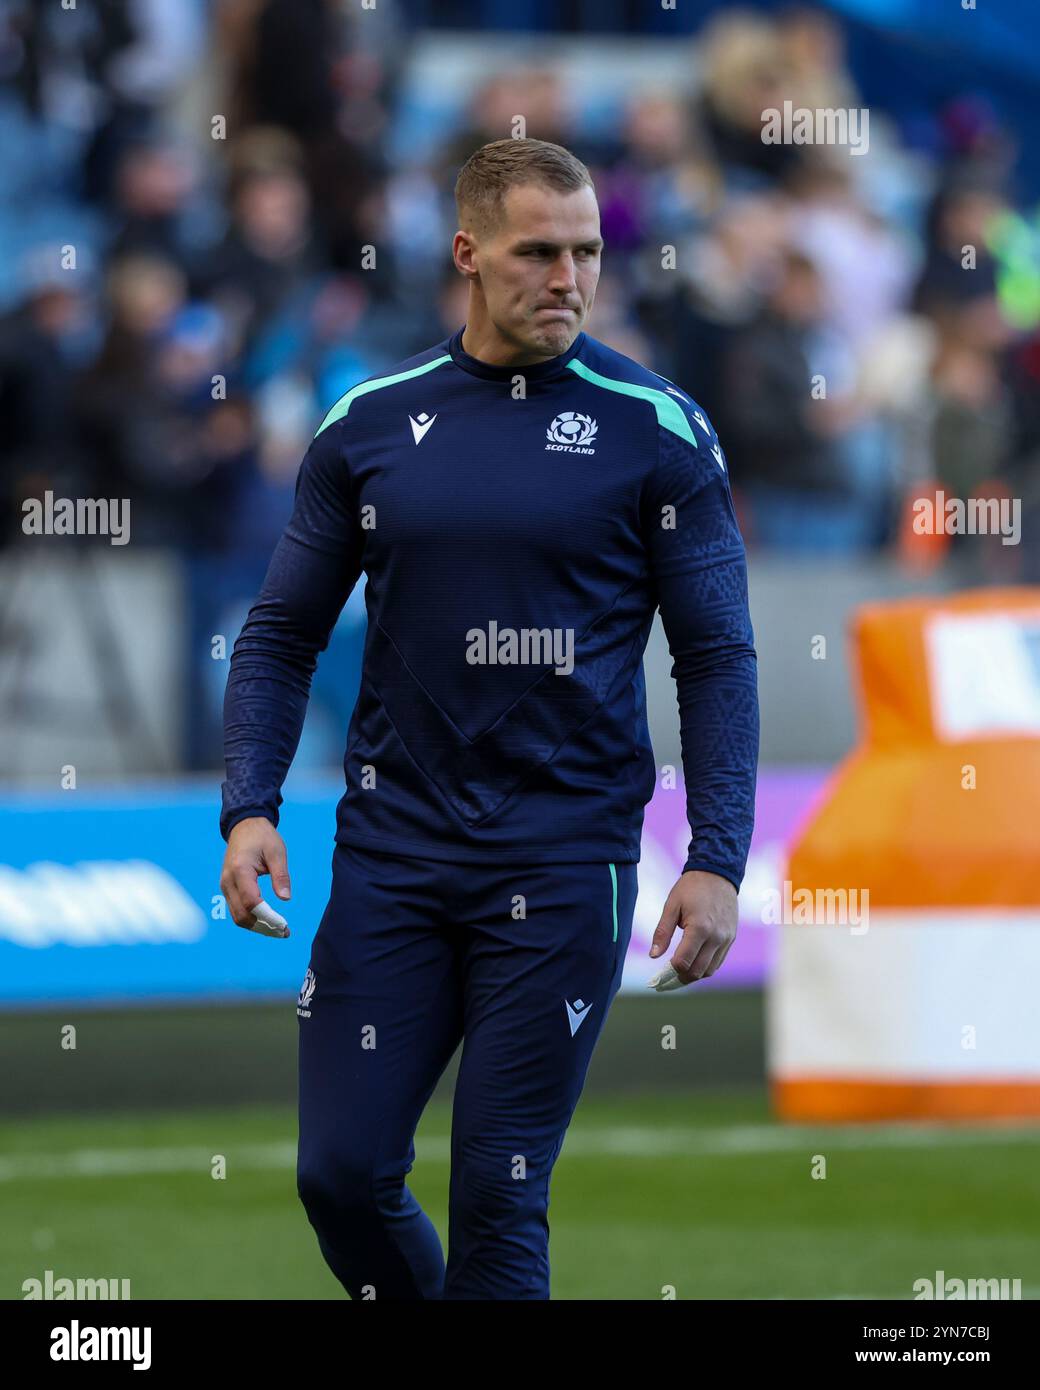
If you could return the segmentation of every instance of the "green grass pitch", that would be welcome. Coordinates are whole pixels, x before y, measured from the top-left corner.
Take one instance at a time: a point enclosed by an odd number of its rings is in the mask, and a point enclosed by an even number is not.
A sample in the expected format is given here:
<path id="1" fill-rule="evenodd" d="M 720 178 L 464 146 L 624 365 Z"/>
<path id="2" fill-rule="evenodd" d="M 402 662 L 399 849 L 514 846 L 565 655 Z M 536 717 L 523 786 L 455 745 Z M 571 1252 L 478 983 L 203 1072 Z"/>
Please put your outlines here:
<path id="1" fill-rule="evenodd" d="M 553 1298 L 594 1300 L 691 1298 L 913 1298 L 913 1280 L 923 1277 L 1019 1278 L 1024 1299 L 1040 1296 L 1040 1247 L 1035 1236 L 1040 1180 L 1040 1130 L 1034 1127 L 847 1127 L 795 1129 L 772 1122 L 763 1091 L 733 1091 L 582 1099 L 554 1174 L 550 1210 Z M 294 1189 L 295 1113 L 290 1107 L 252 1106 L 234 1110 L 127 1112 L 106 1116 L 25 1119 L 0 1125 L 0 1297 L 18 1300 L 29 1277 L 129 1278 L 132 1298 L 345 1299 L 346 1295 L 325 1267 Z M 422 1119 L 409 1184 L 445 1239 L 450 1108 L 436 1098 Z M 213 1155 L 226 1157 L 227 1178 L 211 1177 Z M 815 1155 L 826 1157 L 826 1179 L 811 1177 Z"/>

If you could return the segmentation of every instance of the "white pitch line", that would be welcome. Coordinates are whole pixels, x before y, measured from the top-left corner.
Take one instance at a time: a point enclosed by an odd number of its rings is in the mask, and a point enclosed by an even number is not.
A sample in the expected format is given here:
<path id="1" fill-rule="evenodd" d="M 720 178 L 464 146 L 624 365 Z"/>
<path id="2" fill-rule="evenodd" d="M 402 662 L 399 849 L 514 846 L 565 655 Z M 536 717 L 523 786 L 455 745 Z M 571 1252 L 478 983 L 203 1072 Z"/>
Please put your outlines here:
<path id="1" fill-rule="evenodd" d="M 962 1147 L 966 1145 L 1029 1142 L 1040 1144 L 1040 1126 L 995 1128 L 968 1130 L 938 1126 L 906 1125 L 877 1127 L 824 1127 L 761 1125 L 734 1126 L 715 1130 L 670 1127 L 618 1127 L 580 1130 L 567 1137 L 562 1154 L 647 1157 L 700 1154 L 707 1156 L 830 1149 Z"/>
<path id="2" fill-rule="evenodd" d="M 942 1148 L 1014 1143 L 1040 1144 L 1040 1127 L 967 1129 L 905 1125 L 877 1128 L 821 1128 L 757 1125 L 710 1130 L 672 1127 L 621 1127 L 580 1129 L 567 1135 L 561 1157 L 598 1157 L 663 1158 L 712 1156 L 886 1148 Z M 81 1149 L 58 1153 L 17 1155 L 0 1158 L 0 1182 L 178 1173 L 208 1173 L 221 1149 L 197 1146 Z M 296 1162 L 296 1144 L 294 1140 L 231 1146 L 225 1156 L 229 1169 L 255 1170 L 293 1168 Z M 446 1162 L 450 1160 L 450 1138 L 446 1136 L 419 1140 L 416 1159 Z"/>

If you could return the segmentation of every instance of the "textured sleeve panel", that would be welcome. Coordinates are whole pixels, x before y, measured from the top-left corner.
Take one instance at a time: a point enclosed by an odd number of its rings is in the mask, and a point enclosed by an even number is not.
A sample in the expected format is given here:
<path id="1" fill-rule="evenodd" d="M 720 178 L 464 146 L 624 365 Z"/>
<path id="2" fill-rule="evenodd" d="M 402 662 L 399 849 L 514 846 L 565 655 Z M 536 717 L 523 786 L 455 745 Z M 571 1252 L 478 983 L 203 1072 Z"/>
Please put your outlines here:
<path id="1" fill-rule="evenodd" d="M 362 534 L 358 525 L 349 472 L 343 449 L 343 427 L 332 427 L 313 439 L 298 473 L 294 512 L 274 551 L 260 594 L 251 608 L 233 649 L 224 701 L 224 746 L 226 770 L 220 828 L 225 840 L 236 822 L 251 816 L 265 816 L 277 825 L 282 785 L 299 742 L 318 653 L 324 650 L 340 613 L 360 574 L 362 559 Z"/>
<path id="2" fill-rule="evenodd" d="M 757 661 L 748 602 L 746 557 L 733 506 L 723 455 L 714 431 L 698 411 L 693 445 L 660 425 L 658 464 L 645 483 L 643 520 L 650 565 L 676 680 L 687 809 L 691 838 L 685 869 L 704 869 L 726 877 L 739 889 L 745 870 L 753 827 L 759 739 Z"/>

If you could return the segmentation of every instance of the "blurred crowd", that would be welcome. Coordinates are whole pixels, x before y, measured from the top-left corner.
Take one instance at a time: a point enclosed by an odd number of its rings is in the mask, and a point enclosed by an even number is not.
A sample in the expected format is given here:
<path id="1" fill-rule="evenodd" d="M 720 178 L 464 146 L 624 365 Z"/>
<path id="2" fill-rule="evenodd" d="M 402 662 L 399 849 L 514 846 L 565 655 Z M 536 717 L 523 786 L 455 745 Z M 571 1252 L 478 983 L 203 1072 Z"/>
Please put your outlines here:
<path id="1" fill-rule="evenodd" d="M 528 135 L 565 144 L 590 166 L 600 202 L 607 251 L 588 332 L 677 382 L 706 408 L 723 440 L 749 551 L 914 554 L 908 501 L 932 485 L 956 496 L 1010 494 L 1035 516 L 1040 490 L 1040 223 L 1015 189 L 1016 139 L 987 104 L 965 96 L 910 136 L 872 107 L 868 157 L 840 147 L 763 143 L 762 112 L 769 107 L 859 108 L 839 24 L 816 10 L 722 11 L 686 40 L 690 80 L 683 90 L 634 88 L 608 127 L 589 128 L 551 58 L 484 74 L 428 157 L 391 158 L 410 46 L 415 38 L 393 0 L 368 11 L 336 0 L 100 0 L 70 8 L 7 0 L 0 9 L 0 126 L 8 188 L 0 214 L 0 398 L 5 426 L 3 545 L 20 542 L 21 499 L 41 495 L 132 498 L 132 542 L 182 552 L 195 594 L 250 598 L 289 510 L 298 463 L 324 410 L 354 383 L 439 340 L 465 321 L 466 287 L 450 261 L 456 171 L 477 145 L 509 134 L 520 112 Z M 987 546 L 979 578 L 1040 579 L 1026 546 Z"/>

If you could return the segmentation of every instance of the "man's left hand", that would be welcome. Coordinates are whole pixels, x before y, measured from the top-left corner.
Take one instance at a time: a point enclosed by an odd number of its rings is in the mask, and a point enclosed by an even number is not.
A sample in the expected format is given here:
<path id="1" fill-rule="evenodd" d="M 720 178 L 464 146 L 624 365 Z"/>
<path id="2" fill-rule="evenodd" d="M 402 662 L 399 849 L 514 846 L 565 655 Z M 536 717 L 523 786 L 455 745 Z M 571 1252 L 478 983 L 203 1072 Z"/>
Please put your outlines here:
<path id="1" fill-rule="evenodd" d="M 729 880 L 708 871 L 690 870 L 683 873 L 668 895 L 659 923 L 654 933 L 650 957 L 659 957 L 668 949 L 677 926 L 682 928 L 682 938 L 671 958 L 671 964 L 683 986 L 713 975 L 721 966 L 736 936 L 738 916 L 738 893 Z"/>

